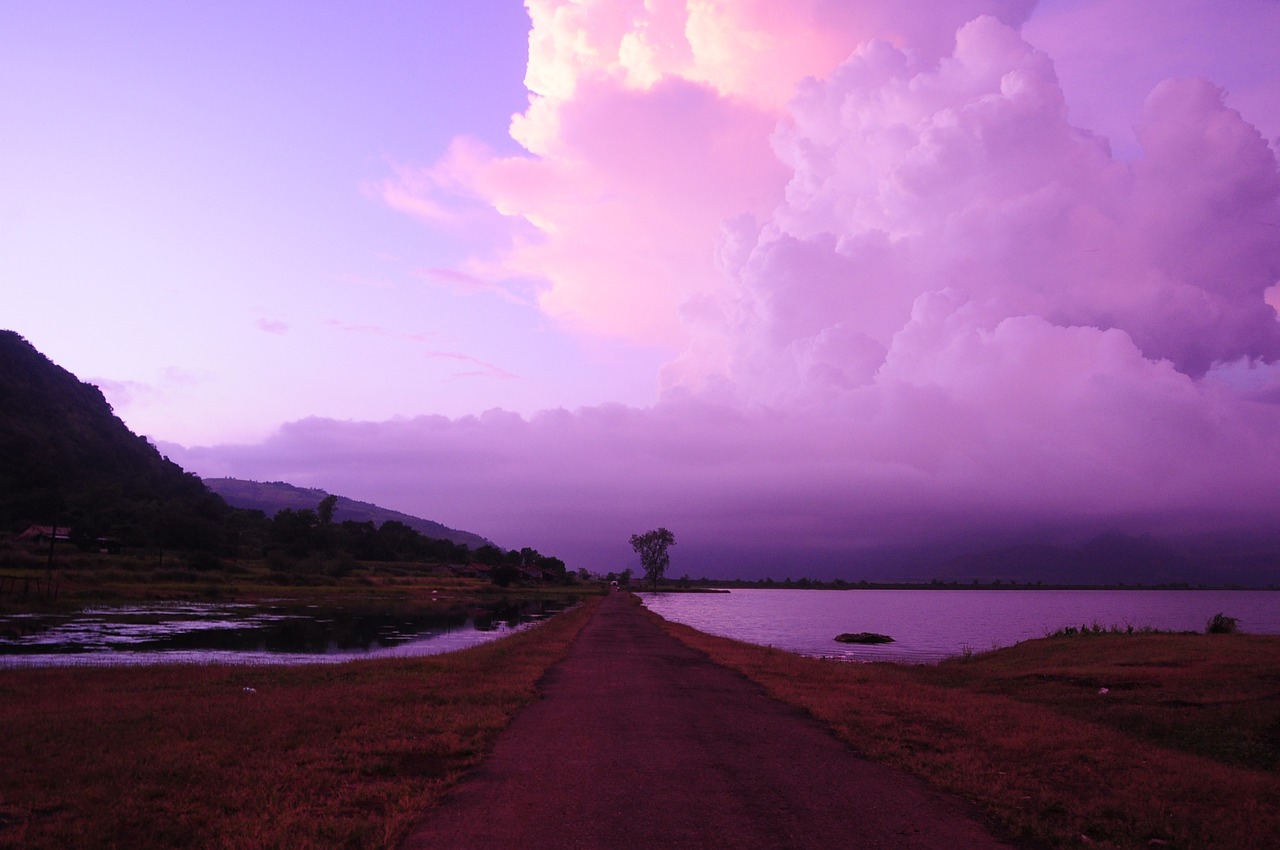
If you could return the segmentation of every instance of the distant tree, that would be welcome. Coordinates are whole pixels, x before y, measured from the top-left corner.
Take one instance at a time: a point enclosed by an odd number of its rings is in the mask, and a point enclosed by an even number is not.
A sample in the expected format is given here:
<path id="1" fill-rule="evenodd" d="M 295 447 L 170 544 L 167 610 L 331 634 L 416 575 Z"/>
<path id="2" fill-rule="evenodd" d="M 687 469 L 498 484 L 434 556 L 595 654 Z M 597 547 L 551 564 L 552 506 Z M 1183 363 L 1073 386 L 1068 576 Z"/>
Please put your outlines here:
<path id="1" fill-rule="evenodd" d="M 659 578 L 663 577 L 670 563 L 668 548 L 676 543 L 673 533 L 664 527 L 641 534 L 631 535 L 630 544 L 639 555 L 646 578 L 652 582 L 655 592 Z"/>
<path id="2" fill-rule="evenodd" d="M 332 494 L 325 497 L 319 504 L 317 510 L 317 514 L 319 521 L 322 526 L 328 526 L 332 523 L 335 509 L 338 501 L 338 497 Z"/>
<path id="3" fill-rule="evenodd" d="M 1221 613 L 1217 613 L 1208 622 L 1206 629 L 1207 634 L 1231 634 L 1237 631 L 1239 621 L 1238 618 L 1227 616 Z"/>
<path id="4" fill-rule="evenodd" d="M 277 512 L 271 523 L 270 540 L 274 548 L 281 549 L 291 557 L 302 558 L 310 554 L 316 547 L 316 529 L 318 525 L 318 518 L 312 509 L 293 510 L 286 508 Z"/>
<path id="5" fill-rule="evenodd" d="M 412 560 L 417 553 L 417 549 L 423 538 L 417 531 L 402 522 L 395 520 L 386 520 L 379 527 L 376 536 L 381 547 L 391 554 L 391 560 Z"/>

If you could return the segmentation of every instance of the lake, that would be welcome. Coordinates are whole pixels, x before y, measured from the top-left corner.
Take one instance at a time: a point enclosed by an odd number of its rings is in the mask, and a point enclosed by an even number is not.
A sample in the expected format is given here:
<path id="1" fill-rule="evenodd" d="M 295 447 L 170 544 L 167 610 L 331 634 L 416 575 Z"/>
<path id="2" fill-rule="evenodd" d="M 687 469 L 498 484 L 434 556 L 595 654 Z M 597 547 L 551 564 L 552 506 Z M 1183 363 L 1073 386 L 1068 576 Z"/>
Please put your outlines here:
<path id="1" fill-rule="evenodd" d="M 0 615 L 0 668 L 8 667 L 180 663 L 280 664 L 329 663 L 361 659 L 429 655 L 470 647 L 514 633 L 571 605 L 571 600 L 541 600 L 480 605 L 451 605 L 445 599 L 428 609 L 395 611 L 355 607 L 275 604 L 171 602 L 137 605 L 92 607 L 70 615 Z"/>
<path id="2" fill-rule="evenodd" d="M 933 662 L 969 651 L 980 652 L 1043 636 L 1065 627 L 1093 626 L 1203 632 L 1208 620 L 1219 612 L 1238 619 L 1241 632 L 1280 635 L 1280 593 L 1268 591 L 1160 590 L 836 590 L 741 589 L 726 593 L 640 593 L 645 604 L 663 617 L 710 633 L 806 655 L 864 661 Z M 874 632 L 894 637 L 894 644 L 856 645 L 835 642 L 836 635 L 848 632 Z"/>

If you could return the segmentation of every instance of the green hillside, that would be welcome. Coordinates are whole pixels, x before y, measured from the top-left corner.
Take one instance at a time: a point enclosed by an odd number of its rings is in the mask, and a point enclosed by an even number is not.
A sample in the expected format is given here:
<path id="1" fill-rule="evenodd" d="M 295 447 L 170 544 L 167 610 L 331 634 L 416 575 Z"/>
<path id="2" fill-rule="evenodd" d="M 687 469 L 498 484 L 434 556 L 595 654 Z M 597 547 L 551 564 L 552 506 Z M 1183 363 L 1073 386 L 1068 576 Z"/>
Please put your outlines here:
<path id="1" fill-rule="evenodd" d="M 259 510 L 270 517 L 285 509 L 296 511 L 314 508 L 330 494 L 320 489 L 299 487 L 283 482 L 260 482 L 231 478 L 211 478 L 204 480 L 204 484 L 236 508 Z M 373 522 L 376 527 L 388 521 L 399 522 L 430 538 L 446 540 L 475 549 L 492 543 L 476 534 L 447 527 L 439 523 L 344 497 L 338 496 L 333 515 L 333 522 L 353 521 L 358 523 Z"/>
<path id="2" fill-rule="evenodd" d="M 202 571 L 217 568 L 224 560 L 263 559 L 276 574 L 311 574 L 339 563 L 349 572 L 355 562 L 398 562 L 424 564 L 479 564 L 494 568 L 495 580 L 520 580 L 522 569 L 564 577 L 564 563 L 529 548 L 505 552 L 480 536 L 372 505 L 278 482 L 269 484 L 223 479 L 210 482 L 228 494 L 227 499 L 162 455 L 148 440 L 132 433 L 113 411 L 100 390 L 53 363 L 16 332 L 0 330 L 0 537 L 10 538 L 34 526 L 70 530 L 68 537 L 83 551 L 150 549 L 194 553 Z"/>
<path id="3" fill-rule="evenodd" d="M 144 438 L 133 434 L 114 413 L 99 389 L 57 366 L 14 331 L 0 331 L 0 531 L 19 531 L 31 524 L 70 526 L 74 537 L 85 541 L 108 535 L 129 545 L 158 544 L 200 548 L 216 547 L 227 505 L 198 479 L 164 457 Z"/>

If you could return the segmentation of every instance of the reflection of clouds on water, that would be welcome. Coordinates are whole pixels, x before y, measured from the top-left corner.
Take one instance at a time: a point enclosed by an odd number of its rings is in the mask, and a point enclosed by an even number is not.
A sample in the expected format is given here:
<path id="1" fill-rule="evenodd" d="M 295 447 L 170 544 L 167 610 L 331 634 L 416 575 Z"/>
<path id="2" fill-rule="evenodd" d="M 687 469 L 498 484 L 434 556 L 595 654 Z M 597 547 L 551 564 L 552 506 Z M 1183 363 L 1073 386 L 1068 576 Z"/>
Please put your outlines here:
<path id="1" fill-rule="evenodd" d="M 563 602 L 551 600 L 517 605 L 394 614 L 308 606 L 304 609 L 266 608 L 246 603 L 160 603 L 155 605 L 88 608 L 72 616 L 19 615 L 0 618 L 0 666 L 87 666 L 166 663 L 253 664 L 335 663 L 359 658 L 408 657 L 441 653 L 478 645 L 518 631 L 565 607 Z"/>
<path id="2" fill-rule="evenodd" d="M 15 639 L 0 638 L 0 652 L 10 651 L 14 647 L 48 647 L 58 651 L 91 650 L 102 650 L 162 641 L 184 635 L 230 630 L 259 629 L 274 623 L 300 616 L 259 610 L 246 603 L 211 604 L 203 603 L 164 603 L 150 606 L 92 607 L 73 615 L 45 618 L 38 615 L 28 619 L 28 625 L 35 629 Z"/>
<path id="3" fill-rule="evenodd" d="M 641 593 L 646 605 L 664 618 L 713 634 L 811 656 L 857 661 L 934 662 L 970 651 L 982 652 L 1046 635 L 1068 626 L 1149 627 L 1161 630 L 1203 632 L 1208 619 L 1220 611 L 1240 618 L 1242 631 L 1259 634 L 1280 634 L 1280 609 L 1273 591 L 1043 590 L 823 590 L 736 589 L 726 594 Z M 833 639 L 842 632 L 876 632 L 894 637 L 895 643 L 878 645 L 840 644 Z"/>

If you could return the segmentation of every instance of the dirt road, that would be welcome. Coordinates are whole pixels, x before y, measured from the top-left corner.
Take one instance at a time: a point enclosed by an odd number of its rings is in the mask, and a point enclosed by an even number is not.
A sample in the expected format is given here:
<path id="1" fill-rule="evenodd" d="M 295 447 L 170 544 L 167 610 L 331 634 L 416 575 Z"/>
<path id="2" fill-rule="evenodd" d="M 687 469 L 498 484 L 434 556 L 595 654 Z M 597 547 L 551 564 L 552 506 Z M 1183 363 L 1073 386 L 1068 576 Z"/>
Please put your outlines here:
<path id="1" fill-rule="evenodd" d="M 607 598 L 564 659 L 549 672 L 543 684 L 543 698 L 520 713 L 498 741 L 492 754 L 419 824 L 401 850 L 584 848 L 761 848 L 993 848 L 1006 846 L 993 839 L 959 802 L 930 791 L 914 778 L 862 759 L 803 714 L 764 696 L 758 687 L 672 639 L 639 608 L 631 595 L 618 593 Z"/>

